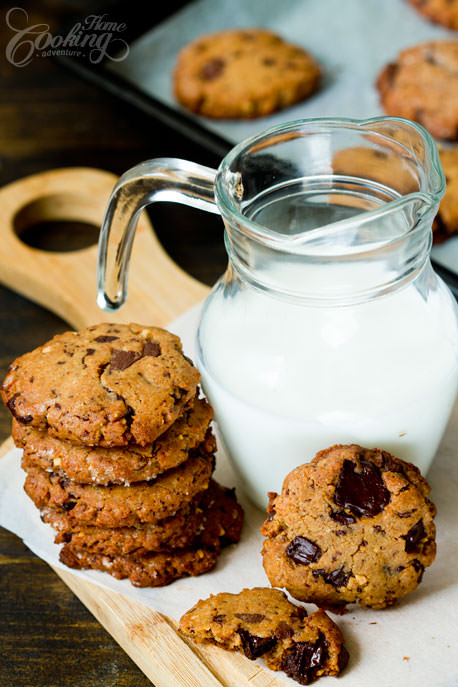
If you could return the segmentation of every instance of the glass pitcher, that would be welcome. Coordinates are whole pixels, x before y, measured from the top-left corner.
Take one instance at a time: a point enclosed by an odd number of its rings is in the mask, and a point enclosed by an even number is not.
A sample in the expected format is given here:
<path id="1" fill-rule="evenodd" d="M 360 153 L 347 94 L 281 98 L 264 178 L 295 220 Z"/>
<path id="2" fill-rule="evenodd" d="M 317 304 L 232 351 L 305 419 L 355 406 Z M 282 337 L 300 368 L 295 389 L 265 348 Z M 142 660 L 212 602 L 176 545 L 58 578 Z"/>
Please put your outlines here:
<path id="1" fill-rule="evenodd" d="M 361 121 L 345 119 L 311 119 L 284 124 L 239 144 L 225 157 L 217 171 L 189 162 L 166 158 L 144 162 L 122 176 L 111 197 L 101 235 L 99 253 L 99 305 L 114 310 L 124 303 L 129 258 L 138 214 L 149 202 L 172 200 L 222 214 L 229 265 L 205 302 L 197 336 L 197 365 L 201 372 L 203 388 L 213 407 L 222 439 L 250 497 L 263 508 L 269 491 L 279 491 L 286 473 L 312 458 L 317 451 L 340 442 L 383 448 L 427 471 L 443 433 L 458 390 L 458 320 L 455 299 L 433 271 L 429 259 L 432 237 L 431 224 L 446 186 L 434 141 L 421 126 L 406 120 L 388 117 Z"/>

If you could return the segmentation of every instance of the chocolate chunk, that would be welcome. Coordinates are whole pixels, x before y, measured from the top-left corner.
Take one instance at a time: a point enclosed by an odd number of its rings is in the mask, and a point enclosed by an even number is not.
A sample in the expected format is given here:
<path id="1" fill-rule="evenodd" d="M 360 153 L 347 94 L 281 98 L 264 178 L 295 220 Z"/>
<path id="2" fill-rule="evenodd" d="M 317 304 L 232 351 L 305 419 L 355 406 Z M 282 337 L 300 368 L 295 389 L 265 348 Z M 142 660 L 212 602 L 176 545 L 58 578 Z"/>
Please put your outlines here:
<path id="1" fill-rule="evenodd" d="M 317 670 L 324 665 L 328 657 L 328 644 L 321 632 L 316 642 L 297 642 L 283 655 L 281 666 L 282 670 L 290 677 L 296 680 L 301 684 L 306 685 L 315 679 Z"/>
<path id="2" fill-rule="evenodd" d="M 405 541 L 405 551 L 408 553 L 414 553 L 419 552 L 421 547 L 418 546 L 422 539 L 426 537 L 426 533 L 424 527 L 422 519 L 420 519 L 407 533 L 406 535 L 400 535 Z"/>
<path id="3" fill-rule="evenodd" d="M 396 76 L 399 70 L 399 65 L 395 63 L 389 63 L 385 69 L 385 73 L 389 86 L 393 86 Z"/>
<path id="4" fill-rule="evenodd" d="M 331 519 L 341 524 L 348 525 L 356 522 L 356 518 L 350 513 L 346 513 L 345 511 L 331 511 L 330 514 Z"/>
<path id="5" fill-rule="evenodd" d="M 97 337 L 93 340 L 96 342 L 102 343 L 109 342 L 119 339 L 119 337 L 115 336 L 105 335 L 101 335 Z"/>
<path id="6" fill-rule="evenodd" d="M 177 402 L 181 400 L 187 393 L 187 390 L 183 388 L 177 387 L 173 390 L 172 396 Z"/>
<path id="7" fill-rule="evenodd" d="M 235 613 L 235 617 L 236 617 L 248 623 L 258 623 L 262 621 L 265 617 L 266 616 L 262 614 L 252 613 Z"/>
<path id="8" fill-rule="evenodd" d="M 301 620 L 302 620 L 308 617 L 308 615 L 306 609 L 302 606 L 297 606 L 295 610 L 295 615 Z"/>
<path id="9" fill-rule="evenodd" d="M 358 517 L 366 516 L 373 517 L 382 511 L 390 500 L 390 492 L 385 486 L 381 474 L 380 469 L 368 461 L 360 460 L 361 472 L 356 472 L 354 462 L 345 459 L 343 464 L 335 490 L 334 500 L 337 505 L 345 509 L 349 509 L 352 513 Z"/>
<path id="10" fill-rule="evenodd" d="M 223 71 L 225 67 L 225 61 L 219 58 L 215 58 L 210 60 L 204 64 L 200 71 L 200 75 L 202 79 L 209 81 L 216 79 Z"/>
<path id="11" fill-rule="evenodd" d="M 20 392 L 16 392 L 13 396 L 6 404 L 9 409 L 11 413 L 17 421 L 23 424 L 28 424 L 33 421 L 33 416 L 31 415 L 20 416 L 17 412 L 16 407 L 17 398 L 20 396 Z"/>
<path id="12" fill-rule="evenodd" d="M 241 639 L 243 649 L 245 654 L 249 659 L 253 660 L 270 650 L 277 642 L 276 637 L 261 637 L 250 634 L 247 630 L 239 629 L 238 633 Z"/>
<path id="13" fill-rule="evenodd" d="M 131 366 L 135 362 L 142 357 L 140 353 L 134 351 L 114 350 L 111 357 L 110 366 L 110 370 L 124 370 Z"/>
<path id="14" fill-rule="evenodd" d="M 226 617 L 224 614 L 220 614 L 213 617 L 213 621 L 219 624 L 221 624 L 225 621 Z"/>
<path id="15" fill-rule="evenodd" d="M 323 569 L 317 569 L 312 571 L 313 576 L 316 578 L 320 576 L 326 583 L 331 585 L 336 588 L 343 587 L 347 585 L 349 579 L 353 576 L 353 572 L 346 572 L 343 566 L 340 568 L 329 572 Z"/>
<path id="16" fill-rule="evenodd" d="M 69 511 L 73 509 L 76 505 L 76 501 L 68 500 L 62 503 L 62 507 L 65 511 Z"/>
<path id="17" fill-rule="evenodd" d="M 412 561 L 412 565 L 417 573 L 419 573 L 417 580 L 419 584 L 422 580 L 423 575 L 424 571 L 424 567 L 422 563 L 417 559 L 413 559 Z"/>
<path id="18" fill-rule="evenodd" d="M 93 348 L 88 348 L 86 351 L 85 357 L 93 355 L 95 353 L 95 349 Z"/>
<path id="19" fill-rule="evenodd" d="M 144 346 L 143 351 L 143 356 L 147 356 L 158 357 L 161 355 L 161 350 L 160 346 L 157 342 L 147 341 Z"/>
<path id="20" fill-rule="evenodd" d="M 349 654 L 346 648 L 342 645 L 339 653 L 338 660 L 338 667 L 341 672 L 346 666 L 347 666 L 349 658 Z"/>
<path id="21" fill-rule="evenodd" d="M 278 639 L 285 639 L 290 637 L 294 634 L 294 630 L 288 623 L 284 621 L 280 621 L 275 631 L 275 634 Z"/>
<path id="22" fill-rule="evenodd" d="M 285 551 L 286 555 L 297 564 L 302 565 L 308 565 L 313 562 L 316 562 L 321 557 L 322 552 L 319 546 L 307 538 L 298 535 L 295 539 L 290 542 Z"/>
<path id="23" fill-rule="evenodd" d="M 383 469 L 387 471 L 398 473 L 405 474 L 402 466 L 396 461 L 393 458 L 390 454 L 384 452 L 382 453 L 383 463 Z"/>
<path id="24" fill-rule="evenodd" d="M 398 512 L 397 515 L 400 518 L 407 518 L 409 517 L 414 513 L 416 509 L 413 509 L 408 511 L 402 512 Z"/>

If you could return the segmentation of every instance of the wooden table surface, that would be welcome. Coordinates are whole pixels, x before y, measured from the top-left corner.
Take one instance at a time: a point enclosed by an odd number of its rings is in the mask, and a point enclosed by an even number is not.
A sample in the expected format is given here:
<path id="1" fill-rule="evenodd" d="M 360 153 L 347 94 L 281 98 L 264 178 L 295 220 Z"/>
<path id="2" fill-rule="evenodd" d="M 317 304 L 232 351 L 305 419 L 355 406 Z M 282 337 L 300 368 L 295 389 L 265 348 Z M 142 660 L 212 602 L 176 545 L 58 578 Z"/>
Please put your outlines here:
<path id="1" fill-rule="evenodd" d="M 102 168 L 118 174 L 145 158 L 175 155 L 215 167 L 219 161 L 172 131 L 66 71 L 50 57 L 33 59 L 29 65 L 21 68 L 11 65 L 5 57 L 5 46 L 13 34 L 4 21 L 8 6 L 3 5 L 0 29 L 0 186 L 30 174 L 57 167 L 82 165 Z M 31 553 L 17 537 L 0 527 L 0 687 L 142 687 L 151 684 L 148 680 L 47 565 Z M 150 214 L 156 231 L 168 252 L 183 268 L 207 284 L 212 284 L 224 269 L 226 261 L 221 220 L 216 216 L 170 204 L 158 204 Z M 0 285 L 0 376 L 2 380 L 10 361 L 68 328 L 64 321 Z M 75 13 L 85 16 L 97 12 L 97 3 L 81 0 L 63 1 L 45 0 L 39 3 L 20 2 L 28 14 L 28 24 L 47 23 L 55 33 Z M 61 250 L 75 247 L 75 239 L 68 234 L 69 226 L 32 227 L 24 238 L 35 246 Z M 10 434 L 10 416 L 2 406 L 0 410 L 0 440 Z M 96 242 L 97 232 L 90 229 L 78 233 L 85 241 Z M 129 10 L 126 2 L 126 24 Z"/>

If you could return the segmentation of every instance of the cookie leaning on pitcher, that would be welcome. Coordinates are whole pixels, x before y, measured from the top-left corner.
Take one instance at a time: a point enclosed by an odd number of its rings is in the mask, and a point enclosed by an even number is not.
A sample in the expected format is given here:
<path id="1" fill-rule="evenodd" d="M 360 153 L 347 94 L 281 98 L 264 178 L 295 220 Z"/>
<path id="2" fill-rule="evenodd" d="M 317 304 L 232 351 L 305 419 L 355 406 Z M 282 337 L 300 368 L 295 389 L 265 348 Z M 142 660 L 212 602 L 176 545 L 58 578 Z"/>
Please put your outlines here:
<path id="1" fill-rule="evenodd" d="M 222 546 L 239 540 L 244 515 L 233 492 L 212 481 L 216 443 L 210 427 L 213 412 L 207 402 L 199 396 L 199 373 L 183 352 L 179 338 L 163 329 L 137 325 L 99 324 L 79 332 L 67 332 L 13 362 L 2 385 L 2 398 L 13 415 L 13 439 L 23 450 L 22 466 L 26 473 L 25 490 L 41 512 L 42 518 L 57 530 L 56 543 L 65 543 L 60 555 L 61 561 L 71 567 L 105 570 L 117 578 L 128 577 L 136 586 L 161 586 L 185 575 L 203 574 L 215 566 Z"/>

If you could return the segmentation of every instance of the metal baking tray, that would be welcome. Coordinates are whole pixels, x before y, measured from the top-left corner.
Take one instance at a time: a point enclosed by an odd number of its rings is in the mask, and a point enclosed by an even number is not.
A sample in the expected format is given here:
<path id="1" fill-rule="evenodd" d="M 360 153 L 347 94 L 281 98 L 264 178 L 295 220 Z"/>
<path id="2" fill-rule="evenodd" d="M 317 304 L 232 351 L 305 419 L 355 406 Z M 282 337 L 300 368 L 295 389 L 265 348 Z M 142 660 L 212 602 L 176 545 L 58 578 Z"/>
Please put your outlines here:
<path id="1" fill-rule="evenodd" d="M 404 0 L 307 0 L 289 0 L 285 4 L 274 0 L 196 0 L 192 2 L 170 0 L 165 9 L 154 2 L 140 8 L 137 4 L 130 13 L 125 4 L 110 5 L 109 18 L 114 16 L 127 25 L 123 37 L 129 44 L 127 56 L 117 61 L 106 59 L 97 65 L 80 58 L 60 57 L 64 64 L 160 120 L 213 153 L 218 160 L 236 143 L 264 129 L 282 122 L 304 117 L 337 116 L 364 118 L 383 114 L 374 84 L 380 69 L 406 47 L 432 39 L 458 38 L 458 34 L 429 22 Z M 187 43 L 203 34 L 231 27 L 248 27 L 262 26 L 276 31 L 287 39 L 306 48 L 318 59 L 324 70 L 323 82 L 319 92 L 304 102 L 267 117 L 245 121 L 211 120 L 185 111 L 174 99 L 172 89 L 172 73 L 178 51 Z M 434 266 L 458 297 L 458 235 L 432 250 Z"/>

